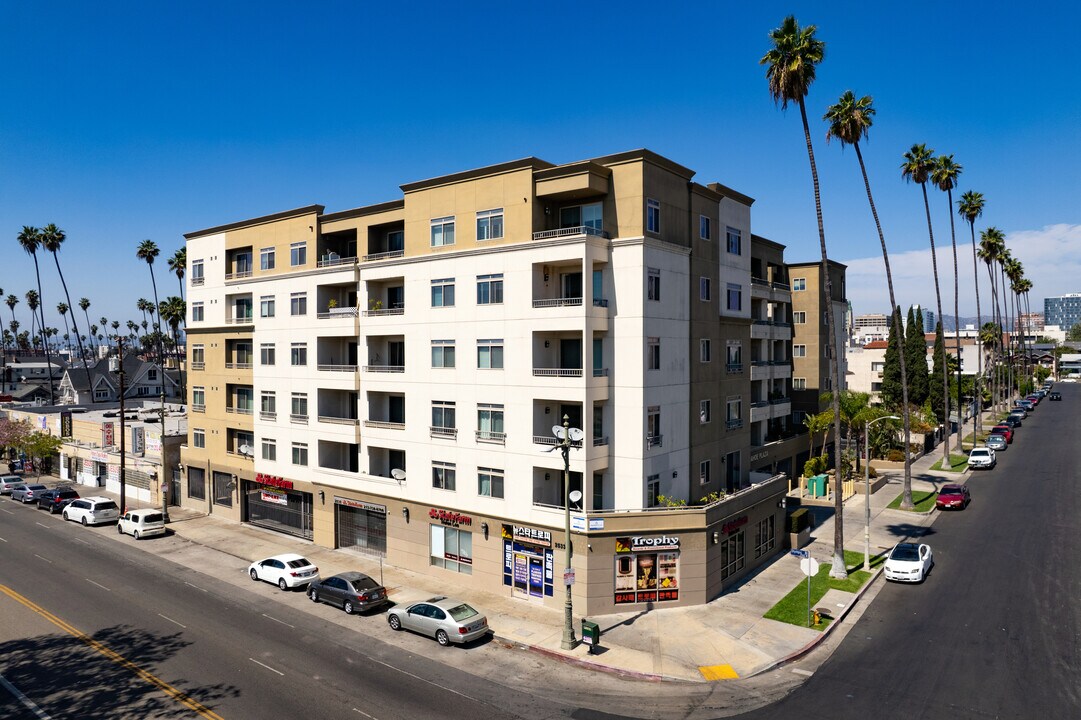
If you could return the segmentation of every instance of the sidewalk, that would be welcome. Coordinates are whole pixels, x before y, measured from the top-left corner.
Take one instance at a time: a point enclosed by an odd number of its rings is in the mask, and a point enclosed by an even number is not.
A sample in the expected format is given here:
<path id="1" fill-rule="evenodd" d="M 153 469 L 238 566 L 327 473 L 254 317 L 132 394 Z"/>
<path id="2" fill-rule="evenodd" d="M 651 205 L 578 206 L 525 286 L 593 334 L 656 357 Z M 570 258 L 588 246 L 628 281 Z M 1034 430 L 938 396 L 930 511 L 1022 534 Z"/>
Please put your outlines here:
<path id="1" fill-rule="evenodd" d="M 383 581 L 393 602 L 403 605 L 449 591 L 483 610 L 497 639 L 586 667 L 640 678 L 703 681 L 743 678 L 766 671 L 809 651 L 844 623 L 844 617 L 860 596 L 831 589 L 816 606 L 833 608 L 835 620 L 824 632 L 763 618 L 766 612 L 805 578 L 796 559 L 783 553 L 739 585 L 704 606 L 637 611 L 591 618 L 601 626 L 601 652 L 593 656 L 584 644 L 571 651 L 561 650 L 563 612 L 504 596 L 461 588 L 450 589 L 430 578 L 348 551 L 326 549 L 300 539 L 171 506 L 171 529 L 178 537 L 248 562 L 262 557 L 292 551 L 302 553 L 318 565 L 324 577 L 348 570 L 359 570 Z M 886 508 L 902 492 L 903 471 L 888 471 L 889 481 L 871 496 L 871 553 L 877 554 L 905 539 L 922 535 L 939 513 L 920 514 Z M 937 489 L 946 481 L 963 482 L 969 474 L 931 471 L 930 467 L 942 457 L 940 448 L 912 462 L 913 492 Z M 864 495 L 858 494 L 847 500 L 844 511 L 846 550 L 864 552 Z M 831 513 L 812 530 L 812 541 L 806 548 L 819 562 L 829 563 L 832 557 L 834 522 Z M 878 581 L 878 573 L 861 589 L 861 594 Z M 577 634 L 581 617 L 575 616 Z M 973 431 L 969 421 L 963 432 Z"/>

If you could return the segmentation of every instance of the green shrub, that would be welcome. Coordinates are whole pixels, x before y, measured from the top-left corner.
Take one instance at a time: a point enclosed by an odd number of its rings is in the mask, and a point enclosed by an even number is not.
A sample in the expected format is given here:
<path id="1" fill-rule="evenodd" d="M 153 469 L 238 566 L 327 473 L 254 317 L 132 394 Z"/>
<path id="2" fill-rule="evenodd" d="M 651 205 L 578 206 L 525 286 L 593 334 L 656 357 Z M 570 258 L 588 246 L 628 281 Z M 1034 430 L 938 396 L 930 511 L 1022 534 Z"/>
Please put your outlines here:
<path id="1" fill-rule="evenodd" d="M 886 459 L 890 462 L 903 462 L 905 458 L 903 451 L 899 449 L 890 449 L 887 453 Z"/>
<path id="2" fill-rule="evenodd" d="M 825 456 L 820 455 L 809 459 L 805 462 L 804 469 L 804 477 L 812 477 L 824 473 L 826 470 L 827 460 Z"/>
<path id="3" fill-rule="evenodd" d="M 867 469 L 867 473 L 869 478 L 877 478 L 878 476 L 877 472 L 874 466 L 868 465 Z"/>
<path id="4" fill-rule="evenodd" d="M 810 516 L 806 508 L 801 507 L 792 512 L 788 517 L 789 527 L 789 532 L 793 534 L 797 534 L 809 526 Z"/>

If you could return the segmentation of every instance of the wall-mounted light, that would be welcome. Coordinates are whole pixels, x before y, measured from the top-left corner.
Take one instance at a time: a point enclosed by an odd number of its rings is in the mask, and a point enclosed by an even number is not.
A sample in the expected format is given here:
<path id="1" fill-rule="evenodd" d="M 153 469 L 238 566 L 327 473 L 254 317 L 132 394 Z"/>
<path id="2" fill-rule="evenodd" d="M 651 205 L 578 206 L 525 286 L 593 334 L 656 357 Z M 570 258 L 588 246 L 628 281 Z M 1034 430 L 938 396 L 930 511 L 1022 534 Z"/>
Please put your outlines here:
<path id="1" fill-rule="evenodd" d="M 408 507 L 403 506 L 402 509 L 402 513 L 403 517 L 408 524 L 409 521 L 409 515 L 410 515 Z"/>
<path id="2" fill-rule="evenodd" d="M 678 471 L 675 471 L 675 469 L 672 473 L 672 478 L 677 478 L 678 476 Z"/>
<path id="3" fill-rule="evenodd" d="M 547 415 L 550 414 L 551 410 L 552 409 L 548 406 L 547 405 L 544 409 L 544 413 Z"/>
<path id="4" fill-rule="evenodd" d="M 712 543 L 715 545 L 719 543 L 720 535 L 720 533 L 716 531 L 715 530 L 712 534 Z"/>
<path id="5" fill-rule="evenodd" d="M 786 507 L 786 498 L 782 497 L 777 503 L 777 507 L 781 509 L 785 509 Z"/>
<path id="6" fill-rule="evenodd" d="M 489 536 L 489 526 L 487 522 L 481 522 L 481 529 L 485 540 L 487 540 Z"/>
<path id="7" fill-rule="evenodd" d="M 325 504 L 325 492 L 322 490 L 318 490 L 318 494 L 321 504 Z"/>
<path id="8" fill-rule="evenodd" d="M 544 346 L 545 348 L 549 348 L 550 346 L 550 342 L 549 340 L 545 340 L 544 342 Z"/>
<path id="9" fill-rule="evenodd" d="M 551 474 L 546 472 L 544 477 L 545 479 L 545 481 L 550 481 L 551 477 Z"/>

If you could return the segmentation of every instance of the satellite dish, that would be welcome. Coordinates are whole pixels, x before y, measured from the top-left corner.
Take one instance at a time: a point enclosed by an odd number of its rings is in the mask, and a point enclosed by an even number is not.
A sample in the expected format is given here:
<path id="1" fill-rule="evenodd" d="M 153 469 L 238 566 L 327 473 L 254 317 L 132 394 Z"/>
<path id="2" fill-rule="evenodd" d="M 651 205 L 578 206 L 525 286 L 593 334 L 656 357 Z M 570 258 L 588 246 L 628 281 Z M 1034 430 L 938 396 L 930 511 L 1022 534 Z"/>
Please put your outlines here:
<path id="1" fill-rule="evenodd" d="M 404 481 L 406 477 L 406 473 L 402 469 L 395 468 L 390 471 L 392 478 L 400 482 Z"/>
<path id="2" fill-rule="evenodd" d="M 569 499 L 574 503 L 579 503 L 583 496 L 581 491 L 577 490 L 574 490 L 569 493 Z"/>
<path id="3" fill-rule="evenodd" d="M 570 427 L 567 431 L 572 442 L 580 442 L 584 437 L 584 433 L 580 428 Z M 552 429 L 553 435 L 560 440 L 565 440 L 565 427 L 556 424 Z"/>
<path id="4" fill-rule="evenodd" d="M 253 449 L 251 445 L 243 444 L 238 447 L 238 451 L 241 455 L 248 456 L 253 456 Z"/>
<path id="5" fill-rule="evenodd" d="M 554 425 L 552 428 L 552 432 L 555 437 L 562 440 L 564 437 L 564 428 L 560 425 Z"/>

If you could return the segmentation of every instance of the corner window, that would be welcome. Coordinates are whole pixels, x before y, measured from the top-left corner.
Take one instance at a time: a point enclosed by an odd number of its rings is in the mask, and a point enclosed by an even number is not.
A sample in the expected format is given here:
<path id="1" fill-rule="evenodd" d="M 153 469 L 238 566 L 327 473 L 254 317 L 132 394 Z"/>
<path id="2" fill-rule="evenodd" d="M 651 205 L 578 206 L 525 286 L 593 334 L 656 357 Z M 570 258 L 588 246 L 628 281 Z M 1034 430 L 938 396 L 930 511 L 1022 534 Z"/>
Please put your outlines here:
<path id="1" fill-rule="evenodd" d="M 205 387 L 198 386 L 191 388 L 191 400 L 192 410 L 195 412 L 205 412 Z"/>
<path id="2" fill-rule="evenodd" d="M 451 307 L 455 305 L 455 287 L 453 278 L 447 279 L 431 280 L 431 303 L 432 307 Z"/>
<path id="3" fill-rule="evenodd" d="M 453 215 L 447 217 L 437 218 L 430 220 L 431 244 L 432 247 L 438 247 L 452 245 L 454 244 L 455 228 L 455 219 Z"/>
<path id="4" fill-rule="evenodd" d="M 275 266 L 275 250 L 272 246 L 268 248 L 262 248 L 260 251 L 260 269 L 263 271 L 273 270 Z"/>
<path id="5" fill-rule="evenodd" d="M 647 447 L 656 447 L 662 445 L 662 438 L 660 425 L 661 419 L 660 406 L 651 406 L 647 408 L 647 437 Z"/>
<path id="6" fill-rule="evenodd" d="M 794 377 L 792 380 L 792 386 L 793 390 L 806 390 L 806 378 L 800 377 Z"/>
<path id="7" fill-rule="evenodd" d="M 455 368 L 455 340 L 433 340 L 431 344 L 432 368 Z"/>
<path id="8" fill-rule="evenodd" d="M 705 240 L 711 240 L 711 218 L 704 215 L 700 215 L 700 239 Z"/>
<path id="9" fill-rule="evenodd" d="M 700 462 L 700 475 L 699 480 L 701 485 L 706 485 L 711 482 L 711 460 L 705 460 Z"/>
<path id="10" fill-rule="evenodd" d="M 205 430 L 201 429 L 192 429 L 192 446 L 196 448 L 206 448 L 205 437 Z"/>
<path id="11" fill-rule="evenodd" d="M 793 319 L 793 324 L 806 324 L 806 311 L 793 311 L 792 315 Z"/>
<path id="12" fill-rule="evenodd" d="M 477 277 L 477 305 L 503 304 L 503 274 L 492 274 L 490 275 L 482 275 Z"/>
<path id="13" fill-rule="evenodd" d="M 647 300 L 652 301 L 660 301 L 660 269 L 647 268 Z"/>
<path id="14" fill-rule="evenodd" d="M 198 286 L 203 285 L 205 281 L 204 270 L 204 263 L 202 259 L 192 261 L 190 269 L 191 286 Z"/>
<path id="15" fill-rule="evenodd" d="M 660 234 L 660 206 L 659 202 L 653 199 L 647 199 L 646 218 L 646 230 L 651 233 Z"/>
<path id="16" fill-rule="evenodd" d="M 799 358 L 806 357 L 806 345 L 796 344 L 792 346 L 793 350 L 793 358 Z"/>
<path id="17" fill-rule="evenodd" d="M 503 230 L 503 208 L 482 211 L 477 213 L 477 240 L 482 241 L 502 238 L 504 233 Z"/>
<path id="18" fill-rule="evenodd" d="M 297 267 L 307 265 L 307 244 L 304 242 L 297 242 L 290 245 L 290 263 L 292 267 Z"/>
<path id="19" fill-rule="evenodd" d="M 741 255 L 741 230 L 727 226 L 726 232 L 727 240 L 727 252 L 730 254 Z"/>
<path id="20" fill-rule="evenodd" d="M 660 493 L 660 478 L 659 474 L 652 474 L 647 476 L 646 485 L 646 507 L 655 507 L 658 505 Z"/>
<path id="21" fill-rule="evenodd" d="M 192 316 L 192 322 L 200 322 L 204 321 L 204 302 L 193 302 L 191 306 Z"/>
<path id="22" fill-rule="evenodd" d="M 657 337 L 647 338 L 647 370 L 660 370 L 660 339 Z"/>
<path id="23" fill-rule="evenodd" d="M 737 396 L 728 398 L 726 404 L 726 424 L 729 429 L 742 427 L 742 398 Z"/>

